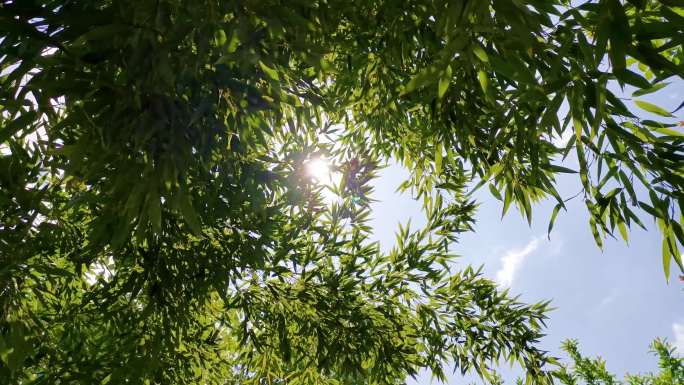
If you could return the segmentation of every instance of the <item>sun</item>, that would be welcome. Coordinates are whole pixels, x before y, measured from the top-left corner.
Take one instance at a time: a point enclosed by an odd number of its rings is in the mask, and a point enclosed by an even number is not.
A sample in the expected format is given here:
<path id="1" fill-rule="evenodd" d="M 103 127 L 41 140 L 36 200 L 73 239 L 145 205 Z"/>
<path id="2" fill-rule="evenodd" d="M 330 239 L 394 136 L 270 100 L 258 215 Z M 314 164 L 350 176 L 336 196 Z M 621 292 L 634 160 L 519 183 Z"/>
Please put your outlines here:
<path id="1" fill-rule="evenodd" d="M 331 204 L 334 202 L 339 201 L 340 198 L 335 191 L 333 186 L 338 186 L 340 183 L 342 178 L 342 174 L 336 170 L 331 161 L 325 158 L 318 156 L 310 158 L 303 166 L 304 174 L 316 184 L 322 187 L 321 191 L 324 202 Z"/>
<path id="2" fill-rule="evenodd" d="M 331 178 L 331 168 L 329 162 L 322 158 L 318 157 L 312 159 L 305 164 L 306 174 L 314 180 L 320 183 L 328 182 Z"/>

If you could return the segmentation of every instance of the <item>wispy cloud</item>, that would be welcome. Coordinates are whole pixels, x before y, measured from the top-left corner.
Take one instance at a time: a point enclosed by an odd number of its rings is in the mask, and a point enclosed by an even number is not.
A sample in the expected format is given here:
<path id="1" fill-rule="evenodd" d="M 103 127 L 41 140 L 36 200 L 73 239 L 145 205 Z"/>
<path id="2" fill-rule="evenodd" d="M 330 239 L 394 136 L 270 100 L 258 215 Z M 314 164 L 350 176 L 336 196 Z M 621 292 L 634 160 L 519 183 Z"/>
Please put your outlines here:
<path id="1" fill-rule="evenodd" d="M 517 249 L 509 250 L 501 259 L 501 267 L 496 274 L 496 280 L 501 286 L 510 287 L 515 279 L 516 276 L 526 258 L 538 248 L 539 242 L 537 238 L 533 238 L 523 249 Z"/>
<path id="2" fill-rule="evenodd" d="M 614 287 L 615 288 L 612 288 L 608 295 L 607 295 L 602 299 L 598 305 L 598 309 L 602 309 L 613 303 L 617 298 L 619 294 L 619 293 L 618 289 Z"/>
<path id="3" fill-rule="evenodd" d="M 673 323 L 672 328 L 674 336 L 674 344 L 679 354 L 684 355 L 684 321 L 677 323 Z"/>
<path id="4" fill-rule="evenodd" d="M 608 305 L 613 302 L 614 302 L 616 296 L 611 294 L 611 295 L 604 297 L 600 304 L 600 307 L 603 307 Z"/>

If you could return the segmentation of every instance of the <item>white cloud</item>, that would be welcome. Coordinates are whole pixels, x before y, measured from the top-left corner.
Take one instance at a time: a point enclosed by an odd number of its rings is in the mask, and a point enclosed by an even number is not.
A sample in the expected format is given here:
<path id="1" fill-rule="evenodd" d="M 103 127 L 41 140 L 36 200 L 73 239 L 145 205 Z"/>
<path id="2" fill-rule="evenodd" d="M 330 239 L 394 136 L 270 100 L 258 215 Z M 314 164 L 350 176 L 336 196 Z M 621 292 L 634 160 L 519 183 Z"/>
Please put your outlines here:
<path id="1" fill-rule="evenodd" d="M 684 355 L 684 321 L 677 323 L 673 323 L 672 328 L 675 339 L 674 344 L 679 354 Z"/>
<path id="2" fill-rule="evenodd" d="M 498 270 L 496 274 L 496 280 L 501 286 L 510 287 L 514 280 L 519 270 L 527 257 L 535 251 L 539 247 L 539 242 L 537 238 L 533 238 L 523 249 L 516 249 L 508 251 L 501 259 L 501 269 Z"/>
<path id="3" fill-rule="evenodd" d="M 609 305 L 614 302 L 617 298 L 619 294 L 619 292 L 616 288 L 612 288 L 609 294 L 602 299 L 598 306 L 599 308 L 603 308 Z"/>

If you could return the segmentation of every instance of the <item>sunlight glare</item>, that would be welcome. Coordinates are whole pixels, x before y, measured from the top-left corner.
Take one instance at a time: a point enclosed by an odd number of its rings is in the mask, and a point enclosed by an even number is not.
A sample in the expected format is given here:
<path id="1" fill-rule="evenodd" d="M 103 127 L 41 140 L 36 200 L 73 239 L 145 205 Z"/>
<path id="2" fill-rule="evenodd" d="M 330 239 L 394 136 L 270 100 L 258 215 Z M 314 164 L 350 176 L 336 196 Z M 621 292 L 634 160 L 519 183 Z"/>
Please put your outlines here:
<path id="1" fill-rule="evenodd" d="M 322 187 L 321 193 L 324 201 L 329 205 L 336 201 L 339 201 L 340 197 L 335 194 L 330 186 L 337 186 L 341 182 L 342 174 L 336 170 L 331 161 L 322 157 L 318 156 L 312 158 L 304 164 L 304 174 L 315 183 Z"/>
<path id="2" fill-rule="evenodd" d="M 325 183 L 329 181 L 331 177 L 331 171 L 330 166 L 326 160 L 322 158 L 315 158 L 306 163 L 306 171 L 309 176 L 313 179 L 318 182 Z"/>

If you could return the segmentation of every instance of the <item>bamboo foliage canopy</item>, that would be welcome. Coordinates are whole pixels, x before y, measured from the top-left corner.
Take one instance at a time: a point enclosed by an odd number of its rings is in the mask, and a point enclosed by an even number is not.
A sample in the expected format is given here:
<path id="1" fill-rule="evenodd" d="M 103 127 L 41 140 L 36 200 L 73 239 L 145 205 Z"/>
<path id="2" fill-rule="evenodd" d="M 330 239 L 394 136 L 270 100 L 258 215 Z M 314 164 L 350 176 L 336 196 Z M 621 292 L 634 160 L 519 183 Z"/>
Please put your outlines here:
<path id="1" fill-rule="evenodd" d="M 513 204 L 531 221 L 533 204 L 545 198 L 557 201 L 548 230 L 568 199 L 555 188 L 559 174 L 576 175 L 597 245 L 610 236 L 628 237 L 630 228 L 655 220 L 663 238 L 662 263 L 667 278 L 673 269 L 684 270 L 679 249 L 683 244 L 684 134 L 673 112 L 644 100 L 683 77 L 684 3 L 680 0 L 585 1 L 580 5 L 563 0 L 319 0 L 215 0 L 1 0 L 0 5 L 0 382 L 18 384 L 397 384 L 424 368 L 442 380 L 449 371 L 475 372 L 490 381 L 496 362 L 511 361 L 526 370 L 528 383 L 550 384 L 555 360 L 538 347 L 549 303 L 523 304 L 473 268 L 456 266 L 451 248 L 460 233 L 471 230 L 476 206 L 471 193 L 484 185 L 500 201 L 504 214 Z M 370 241 L 370 195 L 378 167 L 394 161 L 411 172 L 402 186 L 423 203 L 427 225 L 417 228 L 402 225 L 389 252 Z M 341 178 L 334 186 L 324 186 L 306 175 L 307 162 L 327 158 Z"/>

